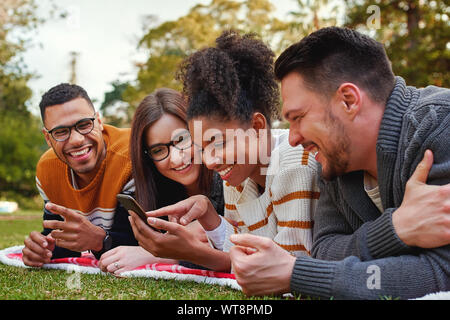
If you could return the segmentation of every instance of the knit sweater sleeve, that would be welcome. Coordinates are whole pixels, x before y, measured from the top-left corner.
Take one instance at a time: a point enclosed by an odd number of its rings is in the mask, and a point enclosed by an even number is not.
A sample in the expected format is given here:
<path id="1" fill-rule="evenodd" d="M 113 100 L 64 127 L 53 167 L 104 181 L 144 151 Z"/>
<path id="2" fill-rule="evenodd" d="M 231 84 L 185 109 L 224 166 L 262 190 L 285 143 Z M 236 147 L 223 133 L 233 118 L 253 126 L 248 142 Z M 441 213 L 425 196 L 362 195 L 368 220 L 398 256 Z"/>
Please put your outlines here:
<path id="1" fill-rule="evenodd" d="M 276 218 L 277 232 L 273 240 L 279 245 L 296 256 L 303 255 L 310 255 L 312 244 L 312 234 L 313 218 L 320 192 L 317 185 L 318 179 L 317 167 L 313 156 L 309 152 L 304 152 L 302 147 L 300 146 L 283 152 L 282 147 L 280 151 L 284 153 L 283 164 L 279 171 L 274 177 L 270 187 L 271 205 Z M 292 159 L 285 159 L 290 157 L 291 155 Z"/>
<path id="2" fill-rule="evenodd" d="M 317 297 L 341 299 L 378 299 L 385 297 L 407 299 L 420 297 L 430 293 L 450 290 L 450 246 L 446 246 L 435 249 L 429 250 L 422 249 L 419 254 L 390 257 L 364 262 L 352 255 L 340 261 L 328 261 L 315 259 L 308 257 L 299 257 L 296 261 L 291 278 L 291 291 Z"/>
<path id="3" fill-rule="evenodd" d="M 355 256 L 364 261 L 410 252 L 412 248 L 403 243 L 398 237 L 392 224 L 392 216 L 393 210 L 389 209 L 382 214 L 369 221 L 362 223 L 357 214 L 350 214 L 347 212 L 352 212 L 350 205 L 343 199 L 336 196 L 337 190 L 341 188 L 340 185 L 332 184 L 326 184 L 322 181 L 319 182 L 321 193 L 315 217 L 312 257 L 319 259 L 330 260 L 341 260 L 349 256 Z M 371 211 L 369 206 L 375 206 L 369 201 L 361 201 L 359 204 L 367 215 Z M 353 176 L 346 179 L 353 180 Z"/>
<path id="4" fill-rule="evenodd" d="M 42 163 L 42 160 L 37 163 L 36 187 L 44 203 L 43 210 L 43 220 L 50 220 L 65 221 L 60 215 L 54 214 L 46 209 L 45 210 L 45 205 L 49 200 L 39 179 L 39 175 Z M 56 245 L 52 253 L 52 259 L 55 259 L 69 257 L 80 257 L 81 253 L 57 246 Z M 45 228 L 40 232 L 45 236 L 49 235 L 53 229 Z M 50 154 L 50 151 L 47 151 L 46 155 Z"/>
<path id="5" fill-rule="evenodd" d="M 225 225 L 223 236 L 224 237 L 223 244 L 223 251 L 229 252 L 230 248 L 234 245 L 230 240 L 230 235 L 240 233 L 238 225 L 243 226 L 244 224 L 239 214 L 236 209 L 236 205 L 235 204 L 237 201 L 244 186 L 233 187 L 224 181 L 223 183 L 224 207 L 224 216 L 225 220 L 223 221 Z M 232 222 L 237 225 L 232 225 L 229 221 L 234 221 Z M 247 232 L 249 230 L 244 230 Z"/>
<path id="6" fill-rule="evenodd" d="M 421 92 L 420 101 L 417 91 L 411 96 L 410 109 L 399 117 L 395 117 L 402 103 L 395 103 L 396 108 L 391 108 L 381 126 L 377 150 L 382 156 L 378 160 L 380 170 L 378 180 L 383 182 L 385 212 L 377 217 L 370 218 L 367 214 L 367 210 L 360 210 L 353 215 L 349 214 L 353 209 L 337 196 L 338 190 L 348 198 L 357 192 L 355 188 L 350 192 L 341 185 L 335 185 L 336 189 L 322 188 L 321 197 L 315 219 L 321 233 L 315 233 L 313 253 L 314 258 L 298 257 L 291 278 L 291 291 L 328 298 L 333 297 L 339 299 L 378 299 L 384 296 L 404 299 L 420 297 L 430 293 L 450 290 L 450 245 L 432 249 L 410 248 L 399 239 L 392 224 L 392 215 L 402 201 L 406 183 L 422 158 L 426 149 L 432 149 L 434 156 L 434 162 L 429 174 L 427 184 L 442 185 L 450 183 L 450 118 L 449 91 L 429 88 Z M 368 218 L 365 223 L 357 225 L 358 216 Z M 396 91 L 391 100 L 399 100 L 403 98 Z M 325 259 L 338 260 L 340 261 L 325 261 Z"/>
<path id="7" fill-rule="evenodd" d="M 349 217 L 345 218 L 342 214 L 337 211 L 333 201 L 332 195 L 327 192 L 322 192 L 314 222 L 321 225 L 321 234 L 315 233 L 313 252 L 313 258 L 301 257 L 297 258 L 291 277 L 291 290 L 298 293 L 326 298 L 345 299 L 379 299 L 385 296 L 404 299 L 421 297 L 429 293 L 450 290 L 450 245 L 432 249 L 409 248 L 398 238 L 392 225 L 392 214 L 396 208 L 388 208 L 379 218 L 362 224 L 358 229 L 353 231 L 352 222 Z M 426 181 L 430 184 L 443 184 L 442 176 L 437 174 L 445 165 L 445 161 L 438 160 L 429 177 L 440 176 L 440 179 Z M 442 150 L 436 147 L 433 151 L 438 155 L 437 159 L 442 159 Z M 446 170 L 447 184 L 450 175 Z"/>
<path id="8" fill-rule="evenodd" d="M 407 183 L 427 149 L 433 151 L 433 164 L 427 178 L 427 185 L 442 185 L 450 183 L 450 142 L 448 138 L 450 134 L 450 90 L 430 86 L 424 89 L 418 90 L 412 87 L 404 87 L 403 92 L 394 90 L 397 94 L 392 95 L 389 103 L 396 107 L 387 109 L 385 119 L 382 124 L 377 145 L 377 154 L 381 155 L 378 160 L 378 167 L 389 167 L 390 159 L 394 153 L 396 156 L 395 166 L 390 170 L 380 170 L 379 177 L 382 181 L 389 181 L 381 186 L 386 190 L 384 194 L 393 195 L 385 200 L 385 212 L 377 224 L 373 224 L 367 231 L 367 238 L 369 249 L 373 256 L 380 257 L 389 255 L 393 250 L 401 250 L 395 230 L 392 223 L 392 215 L 401 204 Z M 398 112 L 407 106 L 405 113 Z M 405 103 L 406 97 L 410 97 L 409 102 Z M 398 139 L 398 145 L 391 144 Z"/>
<path id="9" fill-rule="evenodd" d="M 320 201 L 315 217 L 316 226 L 321 224 L 320 233 L 314 232 L 313 258 L 303 257 L 297 258 L 291 277 L 291 291 L 316 297 L 340 299 L 379 299 L 383 297 L 406 299 L 420 297 L 433 292 L 450 291 L 450 245 L 434 249 L 421 249 L 408 247 L 397 237 L 392 225 L 392 209 L 387 210 L 377 219 L 362 224 L 357 230 L 353 230 L 351 217 L 346 218 L 331 205 L 334 201 L 329 193 L 322 190 Z M 368 233 L 371 229 L 373 233 L 369 239 Z M 377 253 L 379 258 L 372 257 Z"/>
<path id="10" fill-rule="evenodd" d="M 402 126 L 398 136 L 397 159 L 395 168 L 391 171 L 385 170 L 381 171 L 381 180 L 388 180 L 387 174 L 392 173 L 392 183 L 384 184 L 392 188 L 393 199 L 389 201 L 382 219 L 367 230 L 367 239 L 370 251 L 376 258 L 389 255 L 394 242 L 398 237 L 392 224 L 392 216 L 401 204 L 407 183 L 414 172 L 418 164 L 422 159 L 427 148 L 433 152 L 433 164 L 428 175 L 427 185 L 444 185 L 450 183 L 450 142 L 449 138 L 450 132 L 450 90 L 430 86 L 424 89 L 416 90 L 410 87 L 411 95 L 410 107 L 402 116 L 401 121 L 397 120 Z M 383 155 L 378 161 L 380 167 L 389 162 L 389 156 L 391 149 L 388 141 L 394 136 L 389 130 L 382 128 L 376 152 Z M 389 117 L 395 121 L 399 107 L 406 104 L 402 101 L 403 95 L 393 95 L 391 103 L 397 107 L 389 109 Z"/>

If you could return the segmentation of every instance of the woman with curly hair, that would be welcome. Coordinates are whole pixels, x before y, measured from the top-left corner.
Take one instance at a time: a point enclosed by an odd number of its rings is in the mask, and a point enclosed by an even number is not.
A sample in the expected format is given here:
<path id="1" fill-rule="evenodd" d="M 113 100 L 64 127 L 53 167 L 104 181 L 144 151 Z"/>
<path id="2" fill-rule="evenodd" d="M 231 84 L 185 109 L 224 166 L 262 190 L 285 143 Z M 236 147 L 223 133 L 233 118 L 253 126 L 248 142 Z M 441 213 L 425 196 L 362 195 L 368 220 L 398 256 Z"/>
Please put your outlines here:
<path id="1" fill-rule="evenodd" d="M 225 220 L 217 214 L 207 198 L 203 196 L 194 196 L 173 205 L 151 212 L 149 216 L 156 217 L 168 214 L 177 215 L 181 224 L 186 224 L 197 218 L 215 247 L 226 252 L 232 245 L 228 237 L 234 233 L 250 233 L 271 238 L 279 245 L 294 255 L 309 255 L 312 243 L 312 218 L 319 194 L 317 183 L 318 169 L 314 157 L 304 150 L 302 146 L 290 147 L 288 140 L 288 130 L 271 130 L 272 120 L 277 117 L 279 110 L 279 89 L 273 71 L 274 54 L 264 43 L 252 34 L 241 36 L 236 31 L 226 31 L 216 39 L 216 46 L 203 49 L 193 54 L 184 61 L 178 75 L 184 86 L 184 93 L 188 99 L 187 119 L 194 142 L 202 151 L 203 161 L 208 168 L 217 172 L 224 181 Z M 150 222 L 157 226 L 160 220 L 149 218 Z"/>

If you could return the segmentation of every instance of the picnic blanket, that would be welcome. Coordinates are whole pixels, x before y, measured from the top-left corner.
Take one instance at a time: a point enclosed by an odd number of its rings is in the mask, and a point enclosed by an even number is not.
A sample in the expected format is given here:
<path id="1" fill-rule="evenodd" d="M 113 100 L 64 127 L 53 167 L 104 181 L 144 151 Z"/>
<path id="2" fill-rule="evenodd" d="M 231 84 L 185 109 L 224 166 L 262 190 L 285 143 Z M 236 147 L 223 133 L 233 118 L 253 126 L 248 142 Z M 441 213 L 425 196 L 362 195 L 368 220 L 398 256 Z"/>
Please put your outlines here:
<path id="1" fill-rule="evenodd" d="M 120 276 L 127 277 L 145 277 L 157 279 L 171 279 L 185 281 L 194 281 L 198 283 L 217 284 L 215 285 L 227 286 L 237 290 L 242 290 L 235 278 L 234 274 L 197 269 L 193 269 L 174 264 L 168 264 L 154 263 L 141 266 L 131 271 L 123 272 Z M 48 269 L 56 269 L 65 270 L 69 272 L 77 272 L 91 274 L 100 274 L 109 275 L 109 273 L 105 273 L 100 270 L 98 266 L 98 260 L 91 254 L 84 253 L 81 257 L 54 259 L 48 264 L 44 264 L 43 268 Z M 22 250 L 24 246 L 20 245 L 7 248 L 0 251 L 0 262 L 4 264 L 18 267 L 29 268 L 25 266 L 22 260 Z M 450 291 L 433 293 L 429 294 L 413 300 L 450 300 Z"/>
<path id="2" fill-rule="evenodd" d="M 121 273 L 120 277 L 145 277 L 157 279 L 171 279 L 185 281 L 194 281 L 198 283 L 214 284 L 223 286 L 227 286 L 237 290 L 242 290 L 235 279 L 234 274 L 197 269 L 193 269 L 174 264 L 153 263 L 144 265 L 132 270 Z M 91 274 L 96 274 L 111 275 L 101 271 L 98 265 L 99 261 L 90 253 L 83 253 L 81 257 L 77 257 L 54 259 L 48 264 L 43 265 L 43 269 L 54 269 L 65 270 L 69 272 L 75 272 Z M 22 250 L 25 246 L 21 245 L 7 248 L 0 251 L 0 262 L 7 265 L 25 268 L 30 268 L 22 262 Z"/>

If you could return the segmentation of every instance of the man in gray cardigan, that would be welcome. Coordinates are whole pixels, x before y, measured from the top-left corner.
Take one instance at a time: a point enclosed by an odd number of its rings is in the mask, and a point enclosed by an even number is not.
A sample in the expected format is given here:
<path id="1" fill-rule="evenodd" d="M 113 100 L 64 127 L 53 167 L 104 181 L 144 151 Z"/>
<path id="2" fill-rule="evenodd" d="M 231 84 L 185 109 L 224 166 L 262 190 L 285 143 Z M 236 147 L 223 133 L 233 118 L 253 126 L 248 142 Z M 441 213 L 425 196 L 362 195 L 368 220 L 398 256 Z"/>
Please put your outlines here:
<path id="1" fill-rule="evenodd" d="M 252 295 L 292 292 L 325 298 L 348 299 L 377 299 L 387 296 L 404 299 L 413 298 L 440 291 L 450 291 L 450 90 L 432 86 L 422 89 L 407 86 L 402 78 L 394 76 L 383 46 L 370 38 L 350 29 L 332 27 L 318 30 L 284 51 L 275 63 L 275 73 L 281 84 L 284 117 L 290 122 L 290 142 L 293 146 L 302 144 L 305 149 L 316 153 L 316 158 L 322 168 L 321 194 L 315 216 L 312 257 L 292 257 L 268 239 L 247 235 L 234 235 L 230 238 L 236 245 L 230 252 L 234 272 L 245 293 Z"/>

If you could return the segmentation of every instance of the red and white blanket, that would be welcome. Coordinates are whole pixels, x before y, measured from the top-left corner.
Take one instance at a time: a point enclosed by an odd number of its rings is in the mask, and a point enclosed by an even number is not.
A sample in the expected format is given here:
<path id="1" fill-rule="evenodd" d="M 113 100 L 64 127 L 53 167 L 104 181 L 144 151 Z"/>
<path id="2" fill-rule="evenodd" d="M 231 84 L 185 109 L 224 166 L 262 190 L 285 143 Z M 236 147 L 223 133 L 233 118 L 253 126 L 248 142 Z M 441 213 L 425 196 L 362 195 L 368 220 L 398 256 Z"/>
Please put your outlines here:
<path id="1" fill-rule="evenodd" d="M 193 269 L 174 264 L 168 264 L 154 263 L 141 266 L 133 270 L 121 273 L 121 277 L 146 277 L 158 279 L 170 279 L 188 281 L 194 281 L 198 283 L 215 284 L 230 287 L 237 290 L 242 290 L 235 279 L 234 274 L 197 269 Z M 83 253 L 81 257 L 54 259 L 48 264 L 44 264 L 43 268 L 48 269 L 56 269 L 65 270 L 69 272 L 76 272 L 92 274 L 109 274 L 101 271 L 98 265 L 98 260 L 91 254 L 87 253 Z M 24 245 L 4 249 L 0 251 L 0 262 L 7 265 L 28 268 L 22 261 L 22 250 Z"/>
<path id="2" fill-rule="evenodd" d="M 120 276 L 127 277 L 147 277 L 157 279 L 170 279 L 186 281 L 194 281 L 198 283 L 215 284 L 230 287 L 237 290 L 242 290 L 235 278 L 234 274 L 187 268 L 179 265 L 154 263 L 141 266 L 131 271 L 123 272 Z M 69 272 L 76 272 L 92 274 L 100 274 L 109 275 L 109 273 L 105 273 L 100 270 L 98 266 L 98 260 L 91 254 L 84 254 L 78 258 L 72 258 L 52 259 L 50 264 L 45 264 L 42 268 L 65 270 Z M 16 246 L 0 250 L 0 263 L 8 265 L 26 268 L 22 260 L 22 250 L 24 246 Z M 414 300 L 450 300 L 450 291 L 429 294 L 423 297 Z"/>

